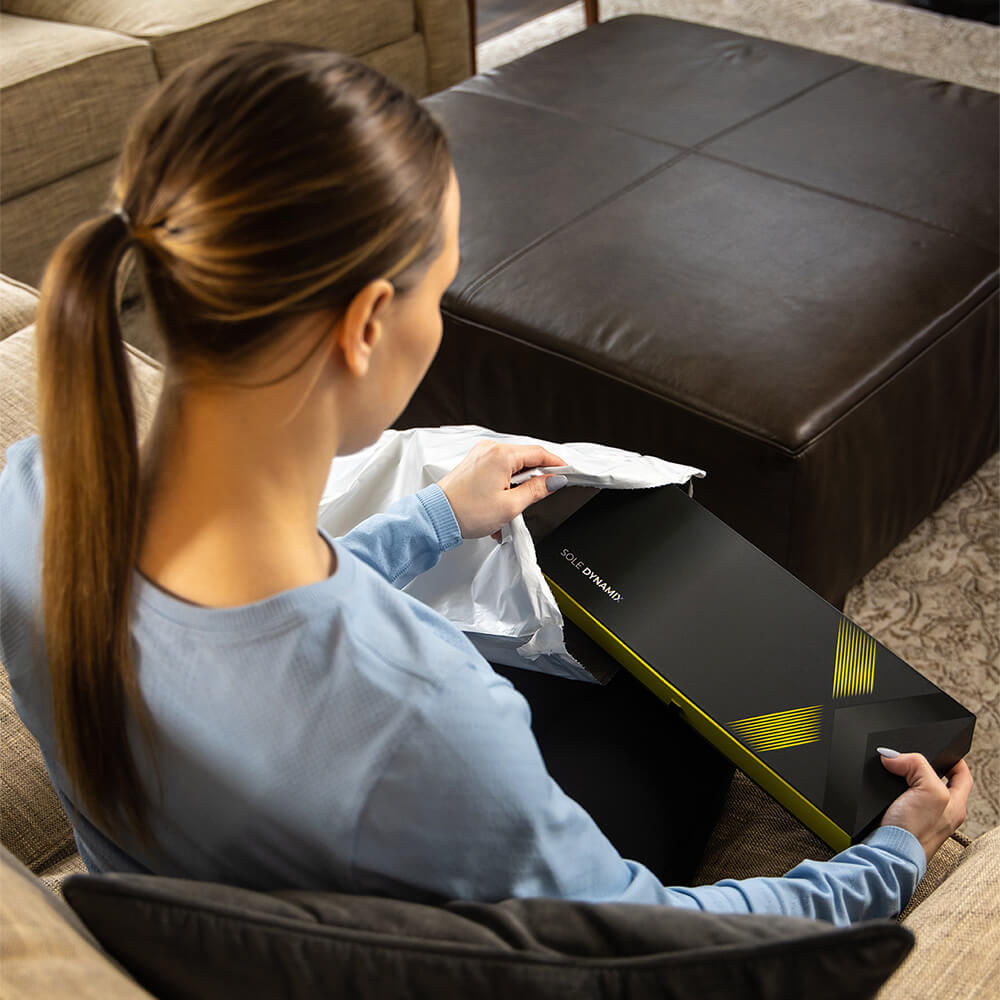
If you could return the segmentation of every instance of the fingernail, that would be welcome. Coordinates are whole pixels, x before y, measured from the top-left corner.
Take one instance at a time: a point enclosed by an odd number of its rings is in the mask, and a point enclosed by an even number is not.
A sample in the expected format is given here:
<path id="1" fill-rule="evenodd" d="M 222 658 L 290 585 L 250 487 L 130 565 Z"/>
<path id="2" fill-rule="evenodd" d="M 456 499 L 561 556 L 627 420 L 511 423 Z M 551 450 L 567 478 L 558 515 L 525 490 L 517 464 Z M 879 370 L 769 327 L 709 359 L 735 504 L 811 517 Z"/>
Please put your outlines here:
<path id="1" fill-rule="evenodd" d="M 549 493 L 554 492 L 567 485 L 568 480 L 565 475 L 551 475 L 546 480 L 546 486 Z"/>
<path id="2" fill-rule="evenodd" d="M 876 747 L 877 751 L 881 756 L 892 759 L 901 756 L 899 752 L 890 748 L 880 747 Z"/>

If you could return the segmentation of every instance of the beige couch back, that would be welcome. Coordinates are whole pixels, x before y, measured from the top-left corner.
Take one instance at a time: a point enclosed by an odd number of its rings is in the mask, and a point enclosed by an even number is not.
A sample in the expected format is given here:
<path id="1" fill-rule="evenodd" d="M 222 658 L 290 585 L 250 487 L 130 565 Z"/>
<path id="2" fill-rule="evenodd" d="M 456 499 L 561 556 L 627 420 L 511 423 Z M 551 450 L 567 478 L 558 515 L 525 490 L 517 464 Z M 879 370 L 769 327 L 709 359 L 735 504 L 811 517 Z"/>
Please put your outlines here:
<path id="1" fill-rule="evenodd" d="M 419 97 L 446 88 L 472 73 L 468 0 L 4 0 L 0 20 L 0 141 L 4 150 L 0 184 L 0 271 L 38 285 L 46 259 L 64 235 L 107 205 L 114 165 L 128 122 L 163 76 L 193 57 L 229 43 L 250 40 L 279 40 L 332 48 L 363 59 Z"/>

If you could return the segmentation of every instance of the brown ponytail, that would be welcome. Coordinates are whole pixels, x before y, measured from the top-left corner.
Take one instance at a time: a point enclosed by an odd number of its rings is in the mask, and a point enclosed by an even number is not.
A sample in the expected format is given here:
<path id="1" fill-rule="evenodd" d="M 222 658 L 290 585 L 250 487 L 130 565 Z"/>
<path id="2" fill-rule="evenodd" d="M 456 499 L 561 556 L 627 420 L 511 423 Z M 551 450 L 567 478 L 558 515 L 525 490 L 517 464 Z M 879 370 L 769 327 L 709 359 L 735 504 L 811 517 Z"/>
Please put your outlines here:
<path id="1" fill-rule="evenodd" d="M 282 338 L 299 335 L 303 315 L 341 312 L 368 283 L 386 277 L 401 297 L 408 294 L 443 247 L 442 212 L 452 163 L 442 129 L 422 106 L 376 71 L 339 53 L 286 44 L 248 43 L 194 61 L 167 78 L 132 125 L 119 164 L 113 192 L 124 213 L 85 224 L 73 232 L 56 252 L 43 283 L 39 322 L 39 404 L 46 491 L 43 537 L 42 601 L 55 724 L 63 768 L 89 818 L 112 834 L 126 825 L 142 835 L 149 810 L 129 735 L 131 719 L 147 737 L 154 731 L 140 694 L 130 641 L 130 584 L 140 545 L 142 490 L 151 470 L 140 470 L 135 417 L 115 306 L 115 275 L 126 248 L 134 247 L 150 310 L 166 343 L 168 385 L 183 387 L 189 373 L 209 371 L 218 378 L 238 377 L 243 364 Z"/>
<path id="2" fill-rule="evenodd" d="M 119 263 L 128 245 L 128 228 L 122 216 L 111 215 L 78 227 L 60 246 L 46 271 L 37 326 L 39 385 L 39 415 L 46 488 L 43 539 L 42 596 L 54 718 L 63 766 L 86 811 L 95 822 L 112 832 L 121 826 L 115 801 L 124 804 L 129 824 L 144 831 L 141 787 L 126 731 L 126 706 L 143 719 L 132 662 L 129 625 L 131 569 L 136 560 L 139 532 L 139 467 L 136 423 L 128 371 L 117 315 L 115 285 Z"/>

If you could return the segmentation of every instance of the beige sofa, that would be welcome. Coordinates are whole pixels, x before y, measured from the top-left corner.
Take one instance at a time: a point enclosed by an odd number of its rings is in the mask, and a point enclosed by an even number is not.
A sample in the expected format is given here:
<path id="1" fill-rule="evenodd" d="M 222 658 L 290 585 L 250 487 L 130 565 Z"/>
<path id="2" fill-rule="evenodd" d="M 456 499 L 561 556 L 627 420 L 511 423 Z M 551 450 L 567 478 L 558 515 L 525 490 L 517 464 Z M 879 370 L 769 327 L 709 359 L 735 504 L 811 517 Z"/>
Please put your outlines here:
<path id="1" fill-rule="evenodd" d="M 0 204 L 0 272 L 37 285 L 45 262 L 58 240 L 105 201 L 127 122 L 163 76 L 202 51 L 234 41 L 253 39 L 284 40 L 330 47 L 362 58 L 420 97 L 447 87 L 472 73 L 468 0 L 113 0 L 3 0 L 0 15 Z"/>
<path id="2" fill-rule="evenodd" d="M 68 909 L 60 914 L 39 890 L 42 883 L 56 894 L 66 874 L 84 871 L 66 818 L 47 779 L 38 748 L 13 711 L 5 669 L 0 664 L 0 736 L 3 740 L 0 779 L 0 841 L 35 877 L 26 878 L 0 859 L 0 967 L 0 988 L 6 980 L 11 996 L 145 996 L 70 924 Z M 916 948 L 879 994 L 881 1000 L 961 1000 L 1000 995 L 1000 831 L 998 827 L 972 842 L 957 834 L 940 849 L 903 918 L 916 937 Z M 832 852 L 744 777 L 737 775 L 721 820 L 709 845 L 697 881 L 709 883 L 720 878 L 780 874 L 804 857 L 827 858 Z M 32 288 L 0 275 L 0 469 L 9 443 L 35 432 L 35 374 L 33 318 L 38 297 Z M 162 378 L 160 365 L 129 345 L 140 423 L 147 426 Z"/>

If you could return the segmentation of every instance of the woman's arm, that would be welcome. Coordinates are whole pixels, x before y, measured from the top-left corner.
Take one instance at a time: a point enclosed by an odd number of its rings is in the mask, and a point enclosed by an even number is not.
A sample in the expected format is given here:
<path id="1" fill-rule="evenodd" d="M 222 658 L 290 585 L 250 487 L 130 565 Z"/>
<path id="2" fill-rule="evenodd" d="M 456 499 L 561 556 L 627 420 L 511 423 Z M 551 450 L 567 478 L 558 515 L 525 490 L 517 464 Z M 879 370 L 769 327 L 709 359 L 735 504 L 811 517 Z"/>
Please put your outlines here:
<path id="1" fill-rule="evenodd" d="M 520 446 L 486 441 L 478 443 L 461 462 L 439 482 L 396 502 L 386 512 L 369 517 L 341 539 L 342 544 L 400 589 L 421 573 L 433 567 L 442 553 L 461 544 L 463 538 L 485 537 L 501 528 L 531 504 L 548 495 L 551 476 L 534 479 L 514 489 L 510 487 L 510 477 L 525 468 L 562 464 L 562 460 L 539 446 Z"/>
<path id="2" fill-rule="evenodd" d="M 781 878 L 758 878 L 693 888 L 664 887 L 645 866 L 622 858 L 581 806 L 566 796 L 548 774 L 530 730 L 529 710 L 523 698 L 506 680 L 495 675 L 484 686 L 482 673 L 469 669 L 468 676 L 458 675 L 417 710 L 417 716 L 370 794 L 361 818 L 352 862 L 357 891 L 436 897 L 495 900 L 512 897 L 553 897 L 592 901 L 656 903 L 723 913 L 769 913 L 819 918 L 838 924 L 895 915 L 906 904 L 927 866 L 919 840 L 902 828 L 886 827 L 825 863 L 805 861 Z M 677 802 L 677 822 L 685 823 L 685 803 Z"/>
<path id="3" fill-rule="evenodd" d="M 710 886 L 671 889 L 674 905 L 684 905 L 713 912 L 740 913 L 773 913 L 825 920 L 841 926 L 863 920 L 892 917 L 903 909 L 926 870 L 926 860 L 918 839 L 901 827 L 879 827 L 862 843 L 851 847 L 825 862 L 805 860 L 781 877 L 725 880 Z M 690 902 L 679 902 L 678 897 L 686 897 Z"/>
<path id="4" fill-rule="evenodd" d="M 462 537 L 450 504 L 440 487 L 434 484 L 393 503 L 387 511 L 371 516 L 337 541 L 398 588 L 402 588 L 418 575 L 436 565 L 442 553 L 461 544 Z"/>

